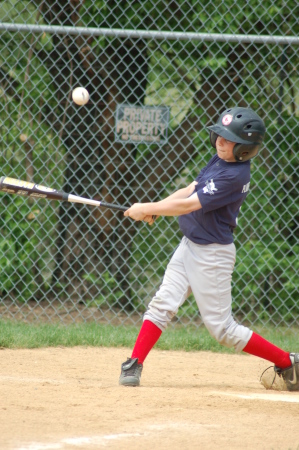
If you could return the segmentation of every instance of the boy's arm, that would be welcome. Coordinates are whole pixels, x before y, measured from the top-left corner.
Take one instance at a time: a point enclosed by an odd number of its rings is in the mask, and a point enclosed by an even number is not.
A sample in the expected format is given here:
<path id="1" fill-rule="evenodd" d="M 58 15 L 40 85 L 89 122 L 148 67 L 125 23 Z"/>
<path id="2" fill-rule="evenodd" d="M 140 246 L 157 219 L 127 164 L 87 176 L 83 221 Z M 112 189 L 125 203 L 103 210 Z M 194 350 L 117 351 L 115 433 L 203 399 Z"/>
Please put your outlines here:
<path id="1" fill-rule="evenodd" d="M 129 208 L 124 214 L 126 216 L 138 221 L 148 219 L 148 216 L 177 216 L 190 213 L 201 208 L 201 205 L 197 193 L 193 193 L 196 182 L 194 182 L 185 188 L 181 189 L 160 202 L 142 203 L 136 203 Z"/>
<path id="2" fill-rule="evenodd" d="M 159 202 L 160 203 L 165 202 L 169 200 L 180 199 L 187 198 L 192 194 L 193 194 L 195 187 L 198 183 L 197 181 L 193 181 L 191 184 L 184 188 L 178 190 L 164 199 Z"/>

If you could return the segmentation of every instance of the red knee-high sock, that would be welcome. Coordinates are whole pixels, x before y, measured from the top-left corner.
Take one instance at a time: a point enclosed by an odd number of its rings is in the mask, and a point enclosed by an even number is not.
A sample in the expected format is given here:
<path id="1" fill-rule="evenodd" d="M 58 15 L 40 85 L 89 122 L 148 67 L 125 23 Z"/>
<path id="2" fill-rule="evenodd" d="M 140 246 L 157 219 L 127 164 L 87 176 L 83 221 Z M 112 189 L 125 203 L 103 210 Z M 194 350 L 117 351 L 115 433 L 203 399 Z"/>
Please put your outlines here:
<path id="1" fill-rule="evenodd" d="M 134 347 L 131 358 L 138 358 L 138 363 L 142 364 L 150 351 L 156 343 L 160 337 L 163 332 L 153 323 L 151 321 L 145 320 L 141 328 Z"/>
<path id="2" fill-rule="evenodd" d="M 243 350 L 243 351 L 253 355 L 267 360 L 273 363 L 278 367 L 282 369 L 289 367 L 291 364 L 289 353 L 277 347 L 259 335 L 253 332 L 252 336 L 247 344 Z"/>

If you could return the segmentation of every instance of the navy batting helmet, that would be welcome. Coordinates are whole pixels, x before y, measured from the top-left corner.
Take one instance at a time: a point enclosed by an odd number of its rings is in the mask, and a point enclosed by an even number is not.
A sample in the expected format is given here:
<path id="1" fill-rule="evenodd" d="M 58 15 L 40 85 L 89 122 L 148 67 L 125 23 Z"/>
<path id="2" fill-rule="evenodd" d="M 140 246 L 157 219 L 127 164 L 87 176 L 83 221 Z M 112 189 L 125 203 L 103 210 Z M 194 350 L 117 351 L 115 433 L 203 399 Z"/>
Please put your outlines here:
<path id="1" fill-rule="evenodd" d="M 232 142 L 236 142 L 233 151 L 236 161 L 240 162 L 244 162 L 257 155 L 265 135 L 265 126 L 263 121 L 251 108 L 235 107 L 226 110 L 221 114 L 216 124 L 208 127 L 210 131 L 210 141 L 213 147 L 216 148 L 216 142 L 218 135 Z"/>

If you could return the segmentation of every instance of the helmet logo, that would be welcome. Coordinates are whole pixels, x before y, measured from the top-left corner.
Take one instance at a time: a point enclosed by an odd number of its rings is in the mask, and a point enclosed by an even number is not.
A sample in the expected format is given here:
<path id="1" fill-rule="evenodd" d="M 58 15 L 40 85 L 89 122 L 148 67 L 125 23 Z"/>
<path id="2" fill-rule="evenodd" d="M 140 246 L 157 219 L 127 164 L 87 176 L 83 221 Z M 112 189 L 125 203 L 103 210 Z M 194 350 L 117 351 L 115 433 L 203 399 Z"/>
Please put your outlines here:
<path id="1" fill-rule="evenodd" d="M 233 116 L 230 114 L 226 114 L 222 119 L 222 123 L 224 126 L 228 126 L 232 121 L 233 120 Z"/>

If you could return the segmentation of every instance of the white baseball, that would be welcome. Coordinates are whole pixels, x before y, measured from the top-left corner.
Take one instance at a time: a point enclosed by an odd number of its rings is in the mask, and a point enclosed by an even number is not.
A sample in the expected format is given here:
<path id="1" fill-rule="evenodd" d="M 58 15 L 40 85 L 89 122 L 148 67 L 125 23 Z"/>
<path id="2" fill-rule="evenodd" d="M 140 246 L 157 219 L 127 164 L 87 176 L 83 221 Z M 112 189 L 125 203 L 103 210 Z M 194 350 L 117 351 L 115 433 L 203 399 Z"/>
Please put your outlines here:
<path id="1" fill-rule="evenodd" d="M 81 87 L 76 87 L 72 92 L 72 98 L 74 102 L 78 105 L 84 105 L 88 103 L 89 99 L 89 94 L 87 90 L 85 88 Z"/>

